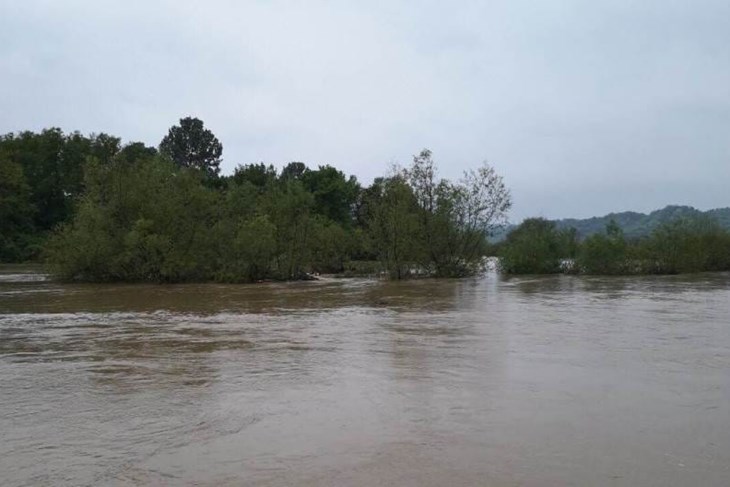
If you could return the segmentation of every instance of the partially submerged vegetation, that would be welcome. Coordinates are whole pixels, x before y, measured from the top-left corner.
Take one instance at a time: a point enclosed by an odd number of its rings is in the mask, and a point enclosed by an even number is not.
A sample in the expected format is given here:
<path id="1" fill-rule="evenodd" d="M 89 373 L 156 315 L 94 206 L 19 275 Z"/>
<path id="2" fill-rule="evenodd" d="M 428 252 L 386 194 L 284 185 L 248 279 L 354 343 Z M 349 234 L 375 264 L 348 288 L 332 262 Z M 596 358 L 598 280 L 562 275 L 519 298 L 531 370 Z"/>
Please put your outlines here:
<path id="1" fill-rule="evenodd" d="M 55 277 L 66 280 L 179 282 L 200 281 L 249 282 L 272 279 L 302 279 L 320 272 L 342 275 L 385 275 L 397 279 L 420 276 L 463 277 L 481 273 L 486 255 L 499 255 L 501 271 L 510 274 L 660 274 L 730 270 L 730 233 L 707 215 L 679 218 L 654 226 L 651 235 L 626 238 L 620 226 L 611 220 L 604 231 L 581 239 L 577 231 L 540 218 L 528 219 L 512 230 L 502 242 L 490 247 L 486 238 L 505 223 L 512 199 L 501 177 L 486 163 L 455 182 L 439 178 L 430 150 L 420 152 L 407 169 L 395 167 L 365 188 L 354 178 L 328 165 L 311 168 L 300 162 L 291 162 L 279 170 L 263 163 L 239 165 L 231 175 L 220 175 L 221 143 L 198 119 L 184 118 L 165 135 L 157 149 L 138 142 L 122 146 L 121 139 L 104 134 L 85 136 L 56 129 L 0 135 L 0 263 L 44 260 Z"/>
<path id="2" fill-rule="evenodd" d="M 508 235 L 498 248 L 502 270 L 510 274 L 539 274 L 564 273 L 608 275 L 655 274 L 671 274 L 712 271 L 730 271 L 730 233 L 710 217 L 677 219 L 660 225 L 648 236 L 643 238 L 627 239 L 616 222 L 609 222 L 604 233 L 593 235 L 579 242 L 574 230 L 558 230 L 555 223 L 542 219 L 528 219 Z"/>
<path id="3" fill-rule="evenodd" d="M 455 182 L 439 179 L 430 151 L 421 151 L 408 169 L 395 168 L 364 189 L 355 178 L 327 165 L 313 169 L 300 162 L 291 162 L 281 170 L 262 164 L 239 165 L 230 177 L 218 174 L 222 145 L 198 119 L 182 119 L 168 134 L 157 149 L 137 143 L 121 147 L 119 139 L 102 134 L 86 138 L 78 134 L 65 135 L 59 130 L 5 135 L 0 141 L 0 167 L 11 176 L 5 183 L 15 200 L 0 203 L 5 212 L 2 253 L 4 260 L 22 260 L 43 255 L 53 274 L 64 280 L 177 282 L 202 281 L 248 282 L 269 279 L 301 279 L 313 273 L 386 274 L 396 279 L 415 275 L 460 277 L 479 273 L 490 230 L 505 221 L 511 198 L 500 177 L 486 164 Z"/>

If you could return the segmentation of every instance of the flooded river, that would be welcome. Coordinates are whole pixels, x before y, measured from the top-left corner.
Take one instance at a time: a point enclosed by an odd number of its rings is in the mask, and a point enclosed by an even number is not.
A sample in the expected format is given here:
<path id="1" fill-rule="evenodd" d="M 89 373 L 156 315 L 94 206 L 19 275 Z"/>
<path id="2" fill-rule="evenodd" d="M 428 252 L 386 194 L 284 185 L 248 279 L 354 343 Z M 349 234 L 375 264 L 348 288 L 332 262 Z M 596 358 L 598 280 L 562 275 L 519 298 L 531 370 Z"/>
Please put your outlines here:
<path id="1" fill-rule="evenodd" d="M 5 267 L 0 271 L 0 485 L 70 485 L 535 486 L 730 486 L 730 274 L 633 278 L 540 277 L 503 279 L 494 274 L 475 280 L 427 280 L 399 283 L 357 279 L 251 285 L 67 285 L 50 282 L 27 268 Z"/>

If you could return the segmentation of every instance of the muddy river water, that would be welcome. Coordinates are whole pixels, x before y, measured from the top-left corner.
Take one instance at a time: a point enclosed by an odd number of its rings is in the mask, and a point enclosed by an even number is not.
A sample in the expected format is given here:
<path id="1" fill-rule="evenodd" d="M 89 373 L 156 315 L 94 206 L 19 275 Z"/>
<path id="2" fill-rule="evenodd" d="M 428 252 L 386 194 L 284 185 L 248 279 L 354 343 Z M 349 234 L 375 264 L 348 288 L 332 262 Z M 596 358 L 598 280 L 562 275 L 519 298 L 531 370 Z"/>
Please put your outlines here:
<path id="1" fill-rule="evenodd" d="M 730 274 L 626 278 L 530 277 L 505 279 L 493 273 L 479 279 L 394 282 L 359 279 L 249 285 L 69 285 L 50 282 L 35 269 L 0 267 L 0 485 L 29 485 L 476 486 L 730 486 Z"/>

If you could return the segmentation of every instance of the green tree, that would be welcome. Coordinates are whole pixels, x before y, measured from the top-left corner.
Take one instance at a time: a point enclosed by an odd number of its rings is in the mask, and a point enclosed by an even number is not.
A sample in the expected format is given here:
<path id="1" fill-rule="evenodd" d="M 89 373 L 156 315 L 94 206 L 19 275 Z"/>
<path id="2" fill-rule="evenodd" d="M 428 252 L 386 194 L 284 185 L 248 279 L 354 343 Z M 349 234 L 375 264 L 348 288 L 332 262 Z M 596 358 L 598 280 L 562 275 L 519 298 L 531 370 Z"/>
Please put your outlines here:
<path id="1" fill-rule="evenodd" d="M 510 274 L 546 274 L 562 272 L 563 268 L 562 262 L 567 257 L 573 244 L 569 240 L 571 234 L 557 230 L 554 222 L 541 218 L 529 218 L 509 233 L 500 250 L 500 266 L 503 272 Z"/>
<path id="2" fill-rule="evenodd" d="M 69 220 L 73 213 L 75 201 L 84 193 L 84 166 L 89 158 L 93 158 L 102 163 L 109 163 L 119 150 L 120 139 L 101 133 L 87 137 L 77 132 L 66 135 L 58 128 L 50 128 L 39 133 L 27 132 L 0 136 L 0 149 L 8 158 L 21 166 L 30 191 L 31 204 L 38 210 L 34 213 L 34 226 L 39 238 L 59 224 Z"/>
<path id="3" fill-rule="evenodd" d="M 600 274 L 604 275 L 629 273 L 631 268 L 631 261 L 628 254 L 628 246 L 622 230 L 614 220 L 610 220 L 606 227 L 605 234 L 595 234 L 587 238 L 581 243 L 576 264 L 579 271 L 589 274 Z"/>
<path id="4" fill-rule="evenodd" d="M 60 278 L 94 281 L 117 280 L 171 282 L 209 279 L 213 276 L 214 243 L 209 240 L 216 218 L 219 197 L 214 191 L 203 184 L 198 173 L 187 170 L 177 170 L 168 162 L 160 159 L 129 164 L 125 161 L 115 161 L 107 166 L 92 160 L 86 170 L 86 192 L 73 219 L 59 229 L 49 243 L 47 253 L 51 271 Z"/>
<path id="5" fill-rule="evenodd" d="M 317 214 L 312 220 L 312 225 L 310 241 L 311 252 L 312 270 L 322 273 L 334 273 L 341 272 L 345 269 L 345 264 L 351 254 L 352 242 L 352 234 L 337 223 L 332 221 L 327 218 Z"/>
<path id="6" fill-rule="evenodd" d="M 314 211 L 319 214 L 345 227 L 350 227 L 353 222 L 353 210 L 360 188 L 355 176 L 346 177 L 344 173 L 331 166 L 321 166 L 316 170 L 309 170 L 303 173 L 301 178 L 305 187 L 314 196 Z"/>
<path id="7" fill-rule="evenodd" d="M 262 210 L 276 227 L 276 266 L 278 277 L 285 279 L 295 279 L 301 277 L 309 270 L 310 258 L 311 217 L 314 201 L 312 195 L 305 189 L 301 181 L 292 179 L 284 181 L 267 192 L 261 200 Z"/>
<path id="8" fill-rule="evenodd" d="M 117 158 L 128 163 L 132 163 L 151 160 L 157 156 L 158 152 L 156 148 L 147 146 L 141 142 L 135 142 L 124 145 L 119 152 Z"/>
<path id="9" fill-rule="evenodd" d="M 394 169 L 389 177 L 376 179 L 368 191 L 364 215 L 368 235 L 376 254 L 384 267 L 392 278 L 399 279 L 409 276 L 419 262 L 423 261 L 420 254 L 423 248 L 418 201 L 402 173 Z"/>
<path id="10" fill-rule="evenodd" d="M 273 185 L 277 178 L 277 172 L 273 165 L 266 166 L 265 164 L 260 163 L 258 164 L 240 165 L 236 167 L 232 176 L 231 179 L 235 184 L 241 185 L 248 182 L 260 190 L 265 190 L 268 186 Z"/>
<path id="11" fill-rule="evenodd" d="M 88 159 L 92 158 L 103 164 L 109 164 L 120 151 L 121 139 L 103 133 L 91 135 L 87 137 L 78 132 L 74 132 L 65 136 L 62 150 L 59 156 L 59 164 L 61 175 L 60 179 L 63 192 L 67 199 L 73 202 L 84 193 L 84 167 Z M 72 208 L 65 220 L 72 215 Z"/>
<path id="12" fill-rule="evenodd" d="M 272 269 L 276 255 L 276 227 L 271 223 L 266 215 L 259 215 L 248 219 L 242 219 L 233 225 L 233 230 L 224 244 L 218 247 L 224 252 L 221 264 L 216 272 L 216 279 L 228 282 L 252 282 L 266 279 L 272 275 Z"/>
<path id="13" fill-rule="evenodd" d="M 34 247 L 34 233 L 33 218 L 35 209 L 31 201 L 30 189 L 24 176 L 22 166 L 0 152 L 0 262 L 13 262 L 26 260 L 34 256 L 38 249 Z"/>
<path id="14" fill-rule="evenodd" d="M 309 170 L 305 164 L 301 162 L 290 162 L 283 168 L 280 177 L 282 181 L 291 180 L 301 180 L 306 172 Z"/>
<path id="15" fill-rule="evenodd" d="M 30 188 L 32 205 L 37 209 L 35 223 L 36 228 L 42 232 L 49 230 L 67 219 L 72 210 L 72 195 L 80 182 L 72 181 L 71 188 L 67 187 L 70 179 L 65 175 L 71 173 L 77 174 L 74 168 L 68 168 L 62 156 L 65 143 L 65 136 L 60 129 L 55 128 L 45 130 L 39 134 L 27 131 L 16 134 L 7 134 L 0 142 L 0 147 L 11 160 L 21 165 L 27 182 Z"/>
<path id="16" fill-rule="evenodd" d="M 205 128 L 203 121 L 197 118 L 187 117 L 180 119 L 179 125 L 172 126 L 161 142 L 159 148 L 160 153 L 168 157 L 178 166 L 197 169 L 201 171 L 211 178 L 219 175 L 222 150 L 222 145 L 212 132 Z"/>
<path id="17" fill-rule="evenodd" d="M 430 151 L 424 150 L 414 158 L 413 163 L 406 174 L 420 208 L 420 218 L 424 240 L 426 261 L 421 263 L 422 267 L 432 267 L 437 276 L 465 276 L 478 272 L 487 249 L 487 236 L 506 221 L 506 216 L 511 204 L 511 197 L 502 179 L 493 168 L 485 163 L 477 170 L 467 171 L 457 184 L 438 178 L 435 164 Z"/>
<path id="18" fill-rule="evenodd" d="M 719 226 L 716 220 L 710 217 L 699 216 L 695 218 L 679 218 L 665 223 L 657 227 L 648 238 L 641 241 L 638 245 L 638 250 L 643 266 L 643 272 L 663 274 L 671 274 L 717 270 L 730 270 L 730 234 Z"/>

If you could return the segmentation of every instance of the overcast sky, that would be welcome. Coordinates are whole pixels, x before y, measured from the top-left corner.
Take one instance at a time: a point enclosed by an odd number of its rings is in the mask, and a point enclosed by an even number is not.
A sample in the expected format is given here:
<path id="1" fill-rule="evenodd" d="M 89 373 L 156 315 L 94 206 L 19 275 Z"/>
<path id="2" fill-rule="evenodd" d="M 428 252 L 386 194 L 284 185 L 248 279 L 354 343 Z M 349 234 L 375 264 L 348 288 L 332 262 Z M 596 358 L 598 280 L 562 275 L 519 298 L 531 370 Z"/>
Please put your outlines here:
<path id="1" fill-rule="evenodd" d="M 514 197 L 513 222 L 526 216 L 583 217 L 624 210 L 648 211 L 669 204 L 689 204 L 703 209 L 730 206 L 730 4 L 727 0 L 537 1 L 199 1 L 64 1 L 0 0 L 0 133 L 57 126 L 67 131 L 104 132 L 155 146 L 180 116 L 199 116 L 224 144 L 224 173 L 241 163 L 302 161 L 312 166 L 330 163 L 368 183 L 394 162 L 408 164 L 413 153 L 430 147 L 444 177 L 457 178 L 463 170 L 487 160 L 503 175 Z"/>

